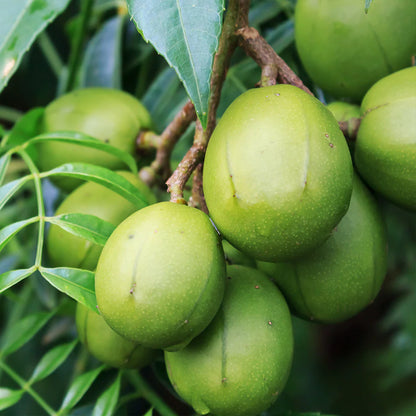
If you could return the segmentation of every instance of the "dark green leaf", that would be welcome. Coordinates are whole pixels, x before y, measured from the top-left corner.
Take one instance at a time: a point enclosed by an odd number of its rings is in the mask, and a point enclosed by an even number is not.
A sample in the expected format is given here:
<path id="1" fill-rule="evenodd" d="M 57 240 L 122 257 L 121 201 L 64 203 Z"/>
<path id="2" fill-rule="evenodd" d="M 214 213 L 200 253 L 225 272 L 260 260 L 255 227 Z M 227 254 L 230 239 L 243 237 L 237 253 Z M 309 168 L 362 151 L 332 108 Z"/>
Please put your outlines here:
<path id="1" fill-rule="evenodd" d="M 36 270 L 35 266 L 27 269 L 21 269 L 8 271 L 1 274 L 0 275 L 0 293 L 4 291 L 23 280 L 24 279 L 32 274 Z"/>
<path id="2" fill-rule="evenodd" d="M 6 203 L 27 181 L 31 179 L 31 178 L 30 174 L 26 176 L 22 177 L 13 181 L 9 182 L 4 185 L 0 187 L 0 211 Z"/>
<path id="3" fill-rule="evenodd" d="M 368 13 L 368 11 L 370 7 L 373 0 L 365 0 L 365 13 Z"/>
<path id="4" fill-rule="evenodd" d="M 75 144 L 100 150 L 108 153 L 119 158 L 121 160 L 127 165 L 132 172 L 137 173 L 137 167 L 134 158 L 128 153 L 102 141 L 79 132 L 65 131 L 61 131 L 57 132 L 54 132 L 42 134 L 32 138 L 29 142 L 32 144 L 44 141 L 56 141 Z"/>
<path id="5" fill-rule="evenodd" d="M 208 102 L 210 91 L 210 81 L 213 58 L 218 46 L 218 42 L 222 26 L 222 16 L 224 5 L 223 0 L 197 0 L 182 2 L 175 0 L 155 0 L 151 2 L 144 2 L 140 0 L 127 0 L 130 14 L 135 22 L 138 29 L 146 41 L 150 42 L 175 70 L 182 81 L 194 105 L 199 118 L 203 126 L 206 126 Z"/>
<path id="6" fill-rule="evenodd" d="M 90 271 L 78 269 L 60 267 L 62 268 L 47 268 L 41 267 L 39 271 L 48 282 L 57 289 L 65 293 L 69 296 L 93 310 L 96 311 L 96 301 L 94 285 L 94 273 Z"/>
<path id="7" fill-rule="evenodd" d="M 115 228 L 112 224 L 93 215 L 74 213 L 64 214 L 49 218 L 48 221 L 77 236 L 88 240 L 100 245 L 104 245 Z M 1 236 L 1 230 L 0 232 L 0 238 Z M 1 237 L 0 239 L 0 245 L 1 243 Z"/>
<path id="8" fill-rule="evenodd" d="M 121 89 L 121 53 L 122 37 L 124 22 L 124 17 L 117 15 L 107 21 L 91 40 L 88 45 L 85 55 L 84 61 L 81 70 L 81 84 L 85 87 L 104 87 Z"/>
<path id="9" fill-rule="evenodd" d="M 9 153 L 5 153 L 0 159 L 0 187 L 3 182 L 4 179 L 11 159 L 11 155 Z"/>
<path id="10" fill-rule="evenodd" d="M 67 163 L 47 172 L 42 173 L 42 177 L 54 175 L 67 176 L 87 180 L 98 183 L 116 192 L 138 207 L 138 209 L 142 208 L 148 205 L 146 198 L 142 193 L 125 178 L 110 170 L 99 166 L 83 163 Z"/>
<path id="11" fill-rule="evenodd" d="M 11 238 L 12 238 L 22 229 L 28 225 L 38 221 L 38 217 L 35 217 L 20 221 L 7 225 L 7 226 L 0 230 L 0 253 L 4 247 L 8 242 Z"/>
<path id="12" fill-rule="evenodd" d="M 1 356 L 6 356 L 17 350 L 32 338 L 49 320 L 54 314 L 54 312 L 39 312 L 31 315 L 27 316 L 19 321 L 14 325 L 13 331 L 8 331 L 8 337 L 4 341 L 3 347 L 1 352 Z"/>
<path id="13" fill-rule="evenodd" d="M 1 11 L 0 16 L 0 92 L 4 87 L 19 65 L 23 55 L 29 48 L 39 33 L 60 13 L 64 10 L 69 0 L 56 0 L 52 1 L 38 0 L 16 0 L 10 1 L 2 0 L 0 7 Z"/>
<path id="14" fill-rule="evenodd" d="M 121 373 L 119 372 L 117 377 L 113 384 L 99 397 L 94 408 L 93 412 L 93 416 L 112 416 L 116 407 L 120 391 L 120 387 Z"/>
<path id="15" fill-rule="evenodd" d="M 22 396 L 24 392 L 23 390 L 13 390 L 6 388 L 0 388 L 0 411 L 12 406 L 18 402 Z"/>
<path id="16" fill-rule="evenodd" d="M 102 366 L 98 368 L 82 374 L 76 378 L 70 387 L 65 396 L 60 410 L 69 410 L 73 408 L 84 395 L 101 372 L 105 368 Z"/>
<path id="17" fill-rule="evenodd" d="M 45 378 L 57 369 L 66 359 L 73 350 L 77 343 L 77 340 L 73 341 L 73 342 L 61 345 L 55 347 L 44 355 L 36 367 L 31 377 L 30 382 L 32 383 L 41 380 Z"/>

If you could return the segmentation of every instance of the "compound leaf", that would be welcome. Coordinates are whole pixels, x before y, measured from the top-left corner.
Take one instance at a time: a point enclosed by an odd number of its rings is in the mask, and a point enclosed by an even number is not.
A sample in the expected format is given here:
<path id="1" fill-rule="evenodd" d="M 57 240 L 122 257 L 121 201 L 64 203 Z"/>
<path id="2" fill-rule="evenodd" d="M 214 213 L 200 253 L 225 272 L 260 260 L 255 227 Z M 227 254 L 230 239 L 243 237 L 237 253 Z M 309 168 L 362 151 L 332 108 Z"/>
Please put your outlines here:
<path id="1" fill-rule="evenodd" d="M 1 293 L 16 284 L 32 274 L 36 269 L 34 266 L 27 269 L 20 269 L 8 271 L 0 274 L 0 293 Z"/>
<path id="2" fill-rule="evenodd" d="M 3 207 L 14 194 L 32 177 L 29 175 L 26 176 L 22 177 L 13 181 L 9 182 L 4 185 L 0 187 L 0 209 L 4 208 Z"/>
<path id="3" fill-rule="evenodd" d="M 10 224 L 6 226 L 0 230 L 0 252 L 1 252 L 5 245 L 22 229 L 28 225 L 38 221 L 38 217 L 33 217 L 28 219 L 20 221 Z"/>
<path id="4" fill-rule="evenodd" d="M 194 105 L 202 126 L 206 128 L 208 102 L 210 93 L 210 79 L 214 55 L 217 50 L 222 27 L 222 15 L 224 7 L 224 0 L 154 0 L 150 2 L 144 2 L 140 0 L 127 0 L 129 12 L 135 22 L 137 28 L 145 40 L 151 43 L 175 70 L 183 83 Z"/>
<path id="5" fill-rule="evenodd" d="M 94 408 L 93 412 L 93 416 L 112 416 L 116 407 L 119 396 L 120 389 L 121 373 L 119 372 L 117 377 L 113 384 L 99 397 Z"/>

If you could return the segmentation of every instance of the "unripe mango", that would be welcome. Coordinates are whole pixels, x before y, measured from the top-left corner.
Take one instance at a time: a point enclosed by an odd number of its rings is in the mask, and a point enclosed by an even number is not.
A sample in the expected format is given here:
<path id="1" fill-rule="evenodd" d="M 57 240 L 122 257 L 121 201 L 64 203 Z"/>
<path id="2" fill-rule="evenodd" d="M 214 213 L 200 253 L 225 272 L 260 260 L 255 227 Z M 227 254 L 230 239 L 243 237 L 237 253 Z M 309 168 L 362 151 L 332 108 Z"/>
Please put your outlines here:
<path id="1" fill-rule="evenodd" d="M 225 261 L 220 239 L 206 214 L 194 208 L 169 202 L 162 202 L 142 209 L 129 217 L 119 225 L 109 238 L 101 254 L 97 267 L 95 284 L 98 307 L 108 324 L 116 331 L 127 338 L 151 348 L 179 348 L 187 344 L 205 328 L 214 317 L 222 301 L 225 283 Z"/>
<path id="2" fill-rule="evenodd" d="M 58 215 L 72 213 L 78 213 L 94 215 L 116 226 L 122 221 L 137 210 L 137 206 L 133 204 L 115 192 L 103 186 L 93 182 L 87 182 L 76 189 L 64 199 L 58 208 L 55 214 Z M 49 231 L 47 242 L 47 251 L 52 262 L 55 266 L 62 267 L 73 267 L 94 270 L 97 264 L 102 248 L 102 246 L 72 234 L 68 232 L 56 225 L 52 224 Z M 155 197 L 151 191 L 134 173 L 121 171 L 120 170 L 119 174 L 128 180 L 146 197 L 148 203 L 152 204 L 156 202 Z"/>
<path id="3" fill-rule="evenodd" d="M 388 199 L 401 206 L 416 211 L 416 66 L 399 71 L 384 78 L 375 84 L 364 97 L 361 108 L 363 116 L 357 136 L 355 148 L 355 161 L 357 169 L 367 183 L 375 190 Z"/>
<path id="4" fill-rule="evenodd" d="M 297 257 L 324 242 L 329 236 L 333 228 L 347 211 L 352 190 L 352 164 L 347 144 L 332 114 L 318 100 L 296 87 L 288 85 L 278 85 L 248 91 L 235 100 L 226 111 L 217 126 L 209 142 L 204 163 L 203 184 L 207 206 L 215 224 L 226 239 L 239 250 L 258 260 L 275 261 Z"/>
<path id="5" fill-rule="evenodd" d="M 347 121 L 352 118 L 360 118 L 361 115 L 360 108 L 358 105 L 340 101 L 334 101 L 327 105 L 327 109 L 331 111 L 337 121 L 340 122 Z"/>
<path id="6" fill-rule="evenodd" d="M 296 46 L 305 69 L 316 84 L 335 97 L 348 97 L 359 102 L 366 92 L 375 82 L 393 72 L 411 65 L 412 55 L 416 53 L 416 2 L 412 0 L 373 0 L 367 14 L 365 10 L 365 2 L 361 0 L 298 0 L 295 11 L 295 36 Z"/>
<path id="7" fill-rule="evenodd" d="M 77 304 L 76 313 L 76 324 L 79 337 L 81 341 L 93 356 L 104 363 L 114 367 L 139 369 L 151 363 L 158 355 L 158 351 L 142 347 L 142 346 L 126 339 L 122 337 L 111 329 L 100 315 L 92 311 L 82 304 Z"/>
<path id="8" fill-rule="evenodd" d="M 372 302 L 379 291 L 386 273 L 387 245 L 384 224 L 376 202 L 356 175 L 349 210 L 334 230 L 330 238 L 320 247 L 302 257 L 290 263 L 258 263 L 259 269 L 269 274 L 278 284 L 294 313 L 305 319 L 326 323 L 339 322 L 350 318 Z"/>
<path id="9" fill-rule="evenodd" d="M 203 333 L 192 341 L 185 349 L 177 352 L 165 352 L 165 358 L 168 374 L 173 386 L 180 396 L 192 406 L 198 414 L 211 414 L 217 416 L 251 416 L 258 415 L 272 404 L 283 390 L 290 371 L 293 352 L 293 341 L 291 317 L 286 303 L 281 293 L 265 274 L 246 266 L 227 266 L 228 276 L 223 304 L 215 319 Z"/>
<path id="10" fill-rule="evenodd" d="M 73 131 L 86 134 L 127 152 L 133 155 L 135 150 L 135 140 L 140 130 L 150 128 L 152 123 L 149 114 L 143 105 L 134 97 L 120 90 L 101 88 L 87 88 L 73 91 L 58 98 L 46 107 L 42 124 L 42 132 L 46 133 L 58 131 Z M 37 145 L 39 166 L 41 170 L 50 170 L 62 164 L 78 162 L 96 164 L 114 170 L 126 167 L 122 161 L 106 152 L 73 144 L 45 141 Z M 82 182 L 73 179 L 59 178 L 53 181 L 64 190 L 71 191 Z"/>

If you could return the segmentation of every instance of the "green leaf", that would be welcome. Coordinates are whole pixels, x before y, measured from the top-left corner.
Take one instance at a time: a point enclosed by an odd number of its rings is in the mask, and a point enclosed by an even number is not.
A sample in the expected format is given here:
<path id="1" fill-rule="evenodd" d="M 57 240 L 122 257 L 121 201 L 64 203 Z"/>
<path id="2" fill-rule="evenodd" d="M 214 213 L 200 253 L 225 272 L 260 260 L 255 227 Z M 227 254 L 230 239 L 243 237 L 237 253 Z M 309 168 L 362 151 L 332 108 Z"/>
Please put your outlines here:
<path id="1" fill-rule="evenodd" d="M 78 269 L 61 267 L 59 268 L 47 268 L 41 267 L 39 270 L 42 276 L 53 286 L 60 291 L 65 293 L 72 298 L 90 308 L 91 310 L 96 311 L 96 305 L 97 305 L 94 286 L 94 273 L 90 271 Z"/>
<path id="2" fill-rule="evenodd" d="M 61 345 L 55 347 L 44 355 L 34 370 L 30 380 L 31 383 L 41 380 L 45 378 L 57 369 L 66 359 L 73 350 L 77 344 L 78 340 L 73 341 L 73 342 Z"/>
<path id="3" fill-rule="evenodd" d="M 83 64 L 81 70 L 81 83 L 83 87 L 104 87 L 121 89 L 121 60 L 122 38 L 124 23 L 124 17 L 118 15 L 105 22 L 101 28 L 90 41 L 87 48 Z"/>
<path id="4" fill-rule="evenodd" d="M 79 132 L 67 131 L 60 131 L 58 132 L 52 132 L 39 135 L 29 140 L 28 143 L 32 144 L 44 141 L 57 141 L 67 143 L 77 144 L 78 145 L 96 149 L 103 151 L 117 157 L 125 163 L 133 173 L 137 173 L 137 167 L 134 158 L 128 153 L 102 141 Z"/>
<path id="5" fill-rule="evenodd" d="M 2 184 L 4 179 L 11 159 L 11 155 L 9 153 L 5 153 L 0 159 L 0 185 Z"/>
<path id="6" fill-rule="evenodd" d="M 63 214 L 58 216 L 52 217 L 48 219 L 49 222 L 55 224 L 74 235 L 88 240 L 100 245 L 104 245 L 111 234 L 116 229 L 114 225 L 93 215 L 77 213 L 72 213 L 68 214 Z M 1 237 L 1 230 L 0 235 Z M 1 245 L 1 238 L 0 243 Z"/>
<path id="7" fill-rule="evenodd" d="M 152 416 L 153 414 L 153 408 L 151 408 L 151 410 L 150 408 L 148 412 L 145 412 L 147 413 L 143 416 Z"/>
<path id="8" fill-rule="evenodd" d="M 8 81 L 19 65 L 23 55 L 30 47 L 40 32 L 60 13 L 64 10 L 70 0 L 56 0 L 52 1 L 40 0 L 0 0 L 0 63 L 0 91 L 5 87 Z"/>
<path id="9" fill-rule="evenodd" d="M 67 163 L 47 172 L 42 173 L 41 176 L 44 177 L 55 175 L 67 176 L 90 181 L 100 184 L 118 193 L 140 209 L 148 205 L 146 198 L 141 192 L 126 179 L 120 175 L 106 168 L 90 164 L 82 163 Z"/>
<path id="10" fill-rule="evenodd" d="M 0 411 L 12 406 L 18 402 L 22 396 L 24 392 L 23 390 L 14 390 L 6 388 L 0 388 Z"/>
<path id="11" fill-rule="evenodd" d="M 112 416 L 114 412 L 115 408 L 117 404 L 120 390 L 121 372 L 119 372 L 117 377 L 113 384 L 99 397 L 94 408 L 93 412 L 93 416 Z"/>
<path id="12" fill-rule="evenodd" d="M 102 366 L 98 368 L 82 374 L 76 378 L 70 387 L 65 396 L 63 402 L 61 406 L 60 413 L 64 413 L 63 410 L 67 411 L 73 408 L 84 395 L 101 372 L 106 366 Z"/>
<path id="13" fill-rule="evenodd" d="M 51 318 L 54 314 L 54 312 L 38 312 L 31 315 L 25 317 L 19 321 L 14 325 L 13 331 L 8 331 L 8 337 L 4 341 L 3 347 L 0 355 L 3 357 L 12 353 L 17 350 L 30 340 L 45 325 Z"/>
<path id="14" fill-rule="evenodd" d="M 33 217 L 28 219 L 16 222 L 8 225 L 2 229 L 0 231 L 0 252 L 2 251 L 4 247 L 10 240 L 12 238 L 21 230 L 28 225 L 38 221 L 38 217 Z"/>
<path id="15" fill-rule="evenodd" d="M 367 14 L 373 0 L 365 0 L 365 13 Z"/>
<path id="16" fill-rule="evenodd" d="M 26 269 L 21 269 L 8 271 L 0 274 L 0 293 L 1 293 L 24 279 L 34 273 L 37 267 L 33 267 Z"/>
<path id="17" fill-rule="evenodd" d="M 0 187 L 0 211 L 3 207 L 14 194 L 30 179 L 31 179 L 31 175 L 27 175 L 27 176 L 22 177 L 13 181 L 9 182 L 4 185 Z"/>
<path id="18" fill-rule="evenodd" d="M 150 42 L 175 70 L 183 83 L 194 105 L 199 118 L 204 128 L 206 127 L 208 103 L 210 92 L 210 79 L 214 55 L 217 50 L 222 27 L 222 15 L 224 7 L 224 0 L 197 0 L 189 1 L 167 0 L 154 0 L 150 2 L 144 2 L 140 0 L 127 0 L 129 12 L 135 22 L 137 28 L 146 41 Z"/>
<path id="19" fill-rule="evenodd" d="M 23 115 L 14 125 L 7 137 L 7 141 L 4 143 L 10 146 L 17 146 L 22 144 L 26 142 L 33 137 L 40 133 L 40 125 L 44 112 L 44 108 L 34 108 Z"/>

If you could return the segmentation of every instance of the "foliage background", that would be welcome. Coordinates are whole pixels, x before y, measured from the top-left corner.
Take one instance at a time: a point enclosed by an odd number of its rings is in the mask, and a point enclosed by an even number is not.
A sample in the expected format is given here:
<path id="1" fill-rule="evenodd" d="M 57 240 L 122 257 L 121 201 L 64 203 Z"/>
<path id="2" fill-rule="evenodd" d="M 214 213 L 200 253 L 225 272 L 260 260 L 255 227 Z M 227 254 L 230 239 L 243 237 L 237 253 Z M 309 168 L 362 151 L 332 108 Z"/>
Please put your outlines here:
<path id="1" fill-rule="evenodd" d="M 411 416 L 416 414 L 416 237 L 416 215 L 404 211 L 379 198 L 380 205 L 387 225 L 389 245 L 389 271 L 380 295 L 371 306 L 354 318 L 342 324 L 325 326 L 307 323 L 294 317 L 295 345 L 294 366 L 286 389 L 274 406 L 262 416 L 270 416 L 314 412 L 350 416 Z M 98 362 L 89 356 L 78 342 L 74 322 L 74 302 L 54 289 L 37 273 L 0 295 L 0 407 L 5 415 L 45 414 L 35 397 L 57 410 L 76 379 L 79 387 L 66 412 L 74 415 L 109 414 L 115 408 L 116 414 L 146 414 L 153 406 L 162 414 L 193 415 L 192 411 L 178 399 L 168 384 L 163 362 L 159 361 L 140 373 L 102 368 Z M 5 134 L 24 113 L 36 107 L 42 107 L 69 88 L 92 86 L 104 86 L 124 89 L 142 100 L 149 110 L 155 123 L 155 131 L 160 133 L 187 100 L 187 94 L 176 74 L 156 51 L 140 37 L 127 12 L 126 4 L 121 0 L 100 0 L 84 2 L 73 0 L 39 36 L 22 59 L 18 69 L 0 96 L 0 135 Z M 295 0 L 252 0 L 250 21 L 322 101 L 332 101 L 311 83 L 301 66 L 294 45 L 293 16 Z M 239 49 L 234 55 L 224 88 L 218 115 L 222 113 L 232 100 L 258 81 L 261 70 Z M 12 239 L 0 254 L 0 274 L 12 269 L 31 267 L 36 251 L 36 226 L 29 226 Z M 28 183 L 0 212 L 0 227 L 36 215 L 37 209 L 33 185 Z M 62 196 L 47 180 L 43 186 L 47 213 L 51 214 Z M 175 148 L 172 164 L 178 163 L 192 142 L 192 131 L 188 131 Z M 27 171 L 20 159 L 14 158 L 9 167 L 6 182 L 21 176 Z M 74 57 L 74 46 L 79 28 L 85 24 L 79 57 L 79 66 Z M 6 9 L 10 3 L 1 0 L 0 13 L 7 17 Z M 86 22 L 88 3 L 92 7 L 90 17 Z M 68 82 L 71 71 L 77 76 Z M 99 397 L 103 406 L 95 407 Z"/>

